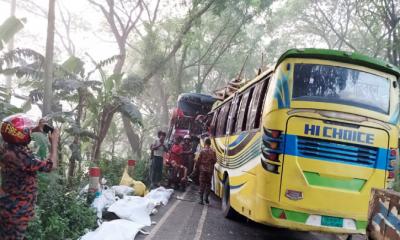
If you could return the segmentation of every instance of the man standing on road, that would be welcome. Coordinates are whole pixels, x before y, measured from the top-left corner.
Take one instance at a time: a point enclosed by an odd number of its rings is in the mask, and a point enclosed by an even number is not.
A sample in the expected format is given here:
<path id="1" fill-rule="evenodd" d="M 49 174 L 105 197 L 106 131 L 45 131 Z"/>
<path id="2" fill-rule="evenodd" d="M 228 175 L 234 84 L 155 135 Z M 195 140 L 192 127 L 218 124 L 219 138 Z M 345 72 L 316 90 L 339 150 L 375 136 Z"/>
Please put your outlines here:
<path id="1" fill-rule="evenodd" d="M 197 167 L 199 171 L 200 193 L 200 197 L 199 202 L 200 204 L 204 204 L 204 202 L 209 205 L 209 196 L 211 189 L 211 181 L 215 164 L 217 159 L 216 160 L 216 155 L 215 151 L 211 148 L 211 141 L 208 137 L 204 142 L 205 146 L 200 152 L 199 157 L 197 161 L 196 167 Z"/>
<path id="2" fill-rule="evenodd" d="M 151 162 L 151 186 L 152 188 L 157 187 L 159 187 L 162 179 L 163 165 L 163 155 L 166 150 L 165 141 L 166 133 L 162 131 L 159 131 L 157 135 L 158 135 L 158 139 L 151 145 L 152 157 Z"/>
<path id="3" fill-rule="evenodd" d="M 23 240 L 29 222 L 34 215 L 34 208 L 38 188 L 37 183 L 37 172 L 48 172 L 57 167 L 57 149 L 59 138 L 59 131 L 56 129 L 51 129 L 49 135 L 51 147 L 50 153 L 46 161 L 42 161 L 35 157 L 28 145 L 31 140 L 31 131 L 34 126 L 33 121 L 25 115 L 19 114 L 4 119 L 1 125 L 1 134 L 5 143 L 0 150 L 1 181 L 0 192 L 0 240 Z M 39 126 L 41 132 L 45 131 L 43 122 Z"/>

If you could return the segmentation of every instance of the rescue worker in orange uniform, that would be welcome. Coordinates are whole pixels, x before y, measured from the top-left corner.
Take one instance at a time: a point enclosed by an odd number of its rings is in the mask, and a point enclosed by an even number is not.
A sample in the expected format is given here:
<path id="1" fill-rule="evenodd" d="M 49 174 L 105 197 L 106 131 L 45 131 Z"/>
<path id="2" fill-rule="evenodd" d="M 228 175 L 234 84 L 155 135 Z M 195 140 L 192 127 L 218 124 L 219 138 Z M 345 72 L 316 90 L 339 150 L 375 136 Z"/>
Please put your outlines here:
<path id="1" fill-rule="evenodd" d="M 34 217 L 34 209 L 38 187 L 37 184 L 37 172 L 50 172 L 53 168 L 57 166 L 57 149 L 59 138 L 59 131 L 55 128 L 49 135 L 51 147 L 50 153 L 47 160 L 42 161 L 36 158 L 28 146 L 31 139 L 31 132 L 34 127 L 34 123 L 28 116 L 21 114 L 17 114 L 4 119 L 1 125 L 1 134 L 5 143 L 0 150 L 1 183 L 0 190 L 0 240 L 20 240 L 25 239 L 25 234 L 29 221 Z M 42 132 L 45 124 L 43 121 L 35 128 Z"/>

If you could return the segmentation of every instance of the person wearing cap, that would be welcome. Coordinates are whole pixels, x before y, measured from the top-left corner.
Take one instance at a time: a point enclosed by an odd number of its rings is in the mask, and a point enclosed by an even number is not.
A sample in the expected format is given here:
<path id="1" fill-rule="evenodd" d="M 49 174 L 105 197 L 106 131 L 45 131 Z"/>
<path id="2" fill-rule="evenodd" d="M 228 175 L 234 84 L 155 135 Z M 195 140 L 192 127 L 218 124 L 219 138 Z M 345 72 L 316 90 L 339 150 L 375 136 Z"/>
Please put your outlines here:
<path id="1" fill-rule="evenodd" d="M 20 240 L 24 239 L 26 230 L 29 222 L 34 216 L 34 209 L 38 189 L 37 182 L 37 172 L 48 172 L 57 167 L 57 150 L 59 138 L 59 132 L 56 128 L 49 132 L 50 149 L 50 153 L 46 160 L 42 161 L 36 157 L 28 146 L 31 140 L 31 132 L 35 126 L 34 122 L 28 116 L 21 114 L 17 114 L 4 119 L 1 125 L 1 133 L 4 143 L 0 150 L 1 183 L 0 190 L 0 240 Z M 44 124 L 39 124 L 34 131 L 43 131 Z"/>
<path id="2" fill-rule="evenodd" d="M 152 156 L 151 163 L 151 170 L 150 174 L 151 178 L 151 188 L 155 187 L 159 187 L 162 179 L 163 165 L 163 156 L 167 149 L 165 145 L 165 141 L 166 133 L 162 131 L 159 131 L 157 135 L 158 135 L 158 139 L 151 145 Z"/>

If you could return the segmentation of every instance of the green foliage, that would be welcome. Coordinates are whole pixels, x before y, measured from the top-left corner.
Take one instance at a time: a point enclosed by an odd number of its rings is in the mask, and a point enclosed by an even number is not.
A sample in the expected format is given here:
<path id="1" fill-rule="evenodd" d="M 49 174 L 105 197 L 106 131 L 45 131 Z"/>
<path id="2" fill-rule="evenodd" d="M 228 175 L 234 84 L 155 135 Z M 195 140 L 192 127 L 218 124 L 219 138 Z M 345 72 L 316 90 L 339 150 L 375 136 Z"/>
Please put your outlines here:
<path id="1" fill-rule="evenodd" d="M 93 229 L 96 225 L 96 218 L 95 214 L 84 201 L 78 198 L 77 189 L 73 190 L 67 188 L 66 183 L 58 174 L 39 174 L 39 192 L 35 218 L 30 222 L 27 239 L 43 240 L 64 239 L 77 239 L 84 234 L 86 229 Z"/>
<path id="2" fill-rule="evenodd" d="M 78 74 L 83 78 L 85 73 L 84 63 L 81 59 L 74 56 L 71 56 L 61 65 L 65 70 L 71 73 Z"/>
<path id="3" fill-rule="evenodd" d="M 19 19 L 13 16 L 5 20 L 3 24 L 0 25 L 0 49 L 1 51 L 4 47 L 4 44 L 8 42 L 16 33 L 23 29 L 24 25 L 23 22 L 26 20 L 22 19 Z"/>
<path id="4" fill-rule="evenodd" d="M 141 181 L 147 185 L 151 184 L 150 183 L 149 172 L 150 174 L 149 167 L 150 167 L 149 160 L 145 159 L 143 159 L 138 161 L 137 160 L 134 172 L 134 179 L 138 181 Z"/>
<path id="5" fill-rule="evenodd" d="M 47 155 L 48 155 L 48 151 L 50 144 L 49 140 L 46 134 L 44 134 L 41 132 L 33 132 L 31 135 L 32 140 L 30 144 L 30 147 L 31 149 L 35 154 L 38 158 L 43 160 L 46 159 Z"/>
<path id="6" fill-rule="evenodd" d="M 0 119 L 6 118 L 5 117 L 13 114 L 18 113 L 22 111 L 23 110 L 11 104 L 10 103 L 11 96 L 8 91 L 7 89 L 0 87 Z"/>
<path id="7" fill-rule="evenodd" d="M 124 169 L 127 165 L 127 161 L 121 158 L 119 158 L 113 157 L 112 160 L 108 160 L 102 159 L 99 164 L 99 166 L 101 169 L 102 177 L 106 179 L 107 181 L 107 185 L 111 186 L 115 185 L 119 185 Z"/>
<path id="8" fill-rule="evenodd" d="M 135 104 L 131 102 L 128 98 L 124 97 L 115 97 L 116 104 L 119 106 L 118 109 L 119 112 L 130 119 L 132 123 L 142 125 L 142 116 L 139 110 Z"/>

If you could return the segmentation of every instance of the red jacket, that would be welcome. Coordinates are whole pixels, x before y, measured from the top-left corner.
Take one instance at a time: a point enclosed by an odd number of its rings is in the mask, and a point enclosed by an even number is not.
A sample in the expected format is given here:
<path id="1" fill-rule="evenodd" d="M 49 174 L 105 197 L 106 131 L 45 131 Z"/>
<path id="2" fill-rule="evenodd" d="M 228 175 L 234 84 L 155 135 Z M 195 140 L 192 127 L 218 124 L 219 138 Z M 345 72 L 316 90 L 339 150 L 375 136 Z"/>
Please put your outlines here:
<path id="1" fill-rule="evenodd" d="M 175 144 L 171 147 L 170 162 L 173 161 L 175 161 L 177 164 L 182 165 L 182 158 L 183 160 L 182 152 L 183 154 L 183 149 L 182 145 L 178 144 Z"/>

